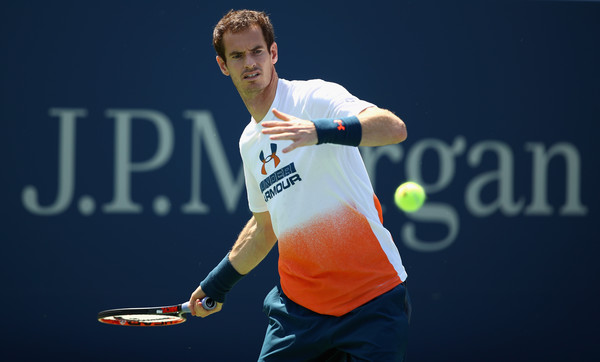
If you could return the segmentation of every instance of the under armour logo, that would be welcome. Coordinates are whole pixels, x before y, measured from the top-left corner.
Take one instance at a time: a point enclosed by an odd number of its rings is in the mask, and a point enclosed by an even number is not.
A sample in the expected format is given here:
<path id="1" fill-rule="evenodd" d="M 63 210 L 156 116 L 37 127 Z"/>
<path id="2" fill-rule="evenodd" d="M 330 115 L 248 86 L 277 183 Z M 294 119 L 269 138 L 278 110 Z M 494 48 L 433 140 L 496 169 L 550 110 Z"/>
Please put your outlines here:
<path id="1" fill-rule="evenodd" d="M 274 161 L 275 165 L 276 168 L 280 162 L 280 158 L 276 155 L 277 147 L 277 145 L 273 143 L 270 144 L 271 151 L 272 153 L 265 158 L 264 153 L 261 149 L 261 151 L 259 155 L 259 159 L 261 160 L 263 164 L 261 170 L 261 174 L 266 175 L 267 175 L 266 166 L 266 164 L 270 162 L 270 161 Z"/>
<path id="2" fill-rule="evenodd" d="M 338 129 L 339 131 L 343 131 L 345 130 L 345 126 L 343 126 L 342 120 L 334 120 L 333 122 L 338 124 L 337 130 Z"/>

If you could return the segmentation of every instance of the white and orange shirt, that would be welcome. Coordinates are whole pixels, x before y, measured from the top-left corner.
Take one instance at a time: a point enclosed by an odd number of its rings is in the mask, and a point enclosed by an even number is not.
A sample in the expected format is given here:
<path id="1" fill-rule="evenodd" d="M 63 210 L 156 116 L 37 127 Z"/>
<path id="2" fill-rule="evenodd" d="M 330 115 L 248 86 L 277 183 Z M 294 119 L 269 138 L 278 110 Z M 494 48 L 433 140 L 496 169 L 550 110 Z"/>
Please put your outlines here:
<path id="1" fill-rule="evenodd" d="M 340 316 L 390 290 L 405 280 L 407 276 L 398 251 L 389 232 L 382 224 L 381 207 L 374 192 L 365 167 L 357 147 L 329 144 L 301 147 L 285 154 L 280 151 L 292 141 L 273 141 L 261 132 L 262 126 L 252 119 L 241 135 L 240 145 L 250 210 L 256 213 L 269 211 L 274 231 L 278 239 L 279 257 L 278 267 L 283 291 L 293 301 L 317 313 Z M 302 119 L 333 118 L 355 115 L 372 105 L 353 96 L 340 85 L 320 80 L 292 81 L 280 79 L 271 109 L 275 109 Z M 278 120 L 271 110 L 263 120 Z"/>

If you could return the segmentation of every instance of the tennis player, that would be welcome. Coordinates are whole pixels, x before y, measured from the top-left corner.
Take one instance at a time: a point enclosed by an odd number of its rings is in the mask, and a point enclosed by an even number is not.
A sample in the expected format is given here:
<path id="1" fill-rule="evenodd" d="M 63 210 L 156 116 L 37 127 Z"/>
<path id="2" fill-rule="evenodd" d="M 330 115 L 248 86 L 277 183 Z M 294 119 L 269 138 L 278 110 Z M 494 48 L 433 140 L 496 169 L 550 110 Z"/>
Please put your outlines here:
<path id="1" fill-rule="evenodd" d="M 214 30 L 213 39 L 218 66 L 223 74 L 230 77 L 252 117 L 239 141 L 250 209 L 253 215 L 241 232 L 232 249 L 192 294 L 190 300 L 193 315 L 202 317 L 220 311 L 226 295 L 233 285 L 260 263 L 278 241 L 280 284 L 265 297 L 264 309 L 269 321 L 259 361 L 358 360 L 373 361 L 403 361 L 406 350 L 410 305 L 404 281 L 408 277 L 389 231 L 383 226 L 380 203 L 375 195 L 357 146 L 377 146 L 401 142 L 407 137 L 404 122 L 391 112 L 359 99 L 337 84 L 321 80 L 291 81 L 279 78 L 275 68 L 279 55 L 272 24 L 266 13 L 246 10 L 232 11 L 219 21 Z M 214 311 L 205 311 L 199 301 L 207 295 L 220 303 Z"/>

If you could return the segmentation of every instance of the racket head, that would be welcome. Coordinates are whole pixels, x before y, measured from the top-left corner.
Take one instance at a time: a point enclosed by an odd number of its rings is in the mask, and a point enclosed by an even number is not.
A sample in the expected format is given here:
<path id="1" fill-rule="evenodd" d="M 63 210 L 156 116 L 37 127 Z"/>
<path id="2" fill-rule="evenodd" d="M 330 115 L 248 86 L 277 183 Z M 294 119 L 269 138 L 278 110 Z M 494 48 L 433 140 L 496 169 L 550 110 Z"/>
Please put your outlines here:
<path id="1" fill-rule="evenodd" d="M 143 327 L 164 326 L 179 324 L 186 322 L 184 314 L 188 311 L 187 306 L 178 305 L 160 307 L 138 308 L 127 308 L 106 310 L 98 313 L 98 321 L 106 324 L 126 326 L 139 326 Z"/>

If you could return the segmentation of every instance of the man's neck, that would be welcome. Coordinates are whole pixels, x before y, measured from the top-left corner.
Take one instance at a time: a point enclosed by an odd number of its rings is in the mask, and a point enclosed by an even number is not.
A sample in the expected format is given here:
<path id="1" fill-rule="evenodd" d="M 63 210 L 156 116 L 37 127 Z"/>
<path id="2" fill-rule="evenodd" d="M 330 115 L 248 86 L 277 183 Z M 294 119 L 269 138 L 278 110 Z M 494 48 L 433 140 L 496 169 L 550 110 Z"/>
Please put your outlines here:
<path id="1" fill-rule="evenodd" d="M 271 79 L 267 87 L 259 93 L 248 95 L 240 94 L 241 97 L 246 107 L 253 118 L 259 124 L 269 111 L 275 97 L 277 89 L 278 79 L 279 79 L 277 74 L 274 70 Z"/>

